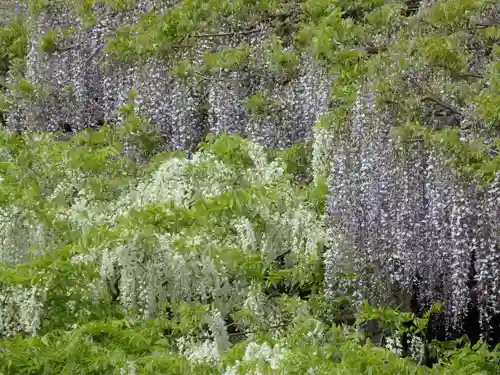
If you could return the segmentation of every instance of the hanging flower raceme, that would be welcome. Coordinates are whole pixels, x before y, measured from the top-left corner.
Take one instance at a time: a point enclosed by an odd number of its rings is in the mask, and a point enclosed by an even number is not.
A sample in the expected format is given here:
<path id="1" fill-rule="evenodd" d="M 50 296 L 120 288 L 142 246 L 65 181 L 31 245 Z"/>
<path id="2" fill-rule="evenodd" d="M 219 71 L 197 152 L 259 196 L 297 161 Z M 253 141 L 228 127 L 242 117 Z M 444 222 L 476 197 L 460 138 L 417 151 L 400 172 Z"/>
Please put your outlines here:
<path id="1" fill-rule="evenodd" d="M 404 146 L 394 142 L 390 133 L 392 116 L 375 102 L 373 95 L 359 92 L 353 111 L 351 135 L 333 147 L 329 195 L 327 205 L 329 216 L 329 243 L 325 259 L 326 267 L 325 284 L 327 296 L 354 291 L 355 299 L 410 307 L 407 296 L 416 295 L 422 310 L 429 309 L 433 302 L 440 301 L 445 303 L 448 328 L 460 329 L 471 301 L 482 311 L 482 322 L 487 322 L 498 309 L 498 288 L 500 223 L 497 219 L 500 200 L 498 177 L 485 187 L 463 180 L 446 161 L 446 153 L 437 149 L 426 149 L 423 142 L 418 140 Z M 482 296 L 478 299 L 471 300 L 472 288 Z"/>

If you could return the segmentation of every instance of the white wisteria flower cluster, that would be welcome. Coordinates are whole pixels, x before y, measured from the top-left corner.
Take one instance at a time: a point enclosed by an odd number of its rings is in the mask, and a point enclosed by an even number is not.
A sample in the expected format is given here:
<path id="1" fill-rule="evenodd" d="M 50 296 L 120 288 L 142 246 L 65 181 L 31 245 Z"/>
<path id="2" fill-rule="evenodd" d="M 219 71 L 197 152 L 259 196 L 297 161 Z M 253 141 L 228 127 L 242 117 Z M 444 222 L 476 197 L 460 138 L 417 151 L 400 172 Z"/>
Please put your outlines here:
<path id="1" fill-rule="evenodd" d="M 156 305 L 166 298 L 182 300 L 196 298 L 208 301 L 215 298 L 228 300 L 233 306 L 245 300 L 249 287 L 224 260 L 224 251 L 236 252 L 240 257 L 259 253 L 263 262 L 268 262 L 288 250 L 298 263 L 294 267 L 307 269 L 307 264 L 319 261 L 320 248 L 325 238 L 321 223 L 315 212 L 304 203 L 296 201 L 285 183 L 280 183 L 279 192 L 274 187 L 280 180 L 284 170 L 278 161 L 266 164 L 266 157 L 263 149 L 251 143 L 244 143 L 254 167 L 240 171 L 209 154 L 195 154 L 192 159 L 168 159 L 148 181 L 141 183 L 129 194 L 119 199 L 113 211 L 111 224 L 119 221 L 121 216 L 131 215 L 131 209 L 147 209 L 149 205 L 161 205 L 163 213 L 174 214 L 179 209 L 187 209 L 196 203 L 196 199 L 215 199 L 219 196 L 235 191 L 240 186 L 261 186 L 270 193 L 278 193 L 279 207 L 273 211 L 265 201 L 250 198 L 241 214 L 230 214 L 228 222 L 218 222 L 194 228 L 187 227 L 175 232 L 156 233 L 145 242 L 136 234 L 129 239 L 126 234 L 123 243 L 113 249 L 106 245 L 101 271 L 102 276 L 114 280 L 119 272 L 121 300 L 126 307 L 139 307 L 143 313 L 153 313 Z M 265 229 L 257 235 L 255 225 L 250 218 L 258 216 L 264 221 Z"/>
<path id="2" fill-rule="evenodd" d="M 46 244 L 46 240 L 48 236 L 44 227 L 41 223 L 36 222 L 34 213 L 15 206 L 0 207 L 0 263 L 14 265 L 27 262 L 30 257 L 30 251 L 38 246 L 43 248 Z"/>
<path id="3" fill-rule="evenodd" d="M 25 288 L 19 286 L 15 286 L 2 290 L 0 294 L 1 301 L 0 308 L 0 335 L 5 336 L 12 336 L 19 332 L 24 332 L 31 335 L 35 335 L 40 327 L 41 321 L 43 317 L 44 293 L 39 287 Z"/>
<path id="4" fill-rule="evenodd" d="M 285 174 L 284 161 L 278 158 L 271 162 L 262 147 L 233 136 L 225 136 L 189 157 L 173 156 L 158 164 L 155 170 L 139 181 L 129 179 L 121 194 L 109 201 L 97 200 L 87 182 L 96 175 L 76 171 L 66 173 L 62 162 L 58 181 L 47 191 L 45 200 L 49 213 L 43 218 L 56 239 L 49 243 L 50 235 L 43 233 L 43 226 L 32 225 L 22 217 L 23 210 L 8 205 L 3 211 L 5 217 L 1 228 L 3 263 L 15 265 L 24 263 L 39 256 L 50 257 L 53 251 L 50 246 L 62 246 L 68 253 L 67 260 L 60 260 L 61 272 L 66 281 L 57 282 L 45 269 L 37 280 L 37 287 L 44 289 L 50 283 L 49 293 L 65 293 L 63 308 L 78 316 L 91 316 L 93 309 L 104 301 L 106 293 L 117 299 L 126 314 L 152 319 L 164 304 L 187 301 L 213 304 L 219 308 L 222 315 L 214 315 L 212 332 L 217 331 L 217 345 L 224 348 L 222 340 L 226 328 L 221 317 L 248 304 L 257 313 L 259 301 L 272 307 L 260 288 L 255 294 L 255 288 L 264 276 L 264 270 L 273 266 L 276 258 L 285 255 L 285 268 L 293 271 L 293 278 L 298 282 L 308 281 L 319 263 L 325 237 L 323 224 L 314 207 L 297 194 L 294 185 Z M 6 320 L 23 321 L 10 302 L 1 308 Z M 234 152 L 242 154 L 234 161 L 220 146 L 225 142 L 232 143 Z M 39 314 L 33 314 L 34 318 L 49 312 L 54 306 L 42 306 Z M 32 331 L 25 322 L 16 326 L 21 331 Z M 263 267 L 259 273 L 255 273 L 254 266 Z M 73 270 L 67 274 L 63 267 Z M 273 319 L 280 321 L 277 312 Z M 246 166 L 238 164 L 245 159 Z M 42 216 L 32 215 L 38 221 Z M 63 239 L 56 236 L 69 236 Z"/>

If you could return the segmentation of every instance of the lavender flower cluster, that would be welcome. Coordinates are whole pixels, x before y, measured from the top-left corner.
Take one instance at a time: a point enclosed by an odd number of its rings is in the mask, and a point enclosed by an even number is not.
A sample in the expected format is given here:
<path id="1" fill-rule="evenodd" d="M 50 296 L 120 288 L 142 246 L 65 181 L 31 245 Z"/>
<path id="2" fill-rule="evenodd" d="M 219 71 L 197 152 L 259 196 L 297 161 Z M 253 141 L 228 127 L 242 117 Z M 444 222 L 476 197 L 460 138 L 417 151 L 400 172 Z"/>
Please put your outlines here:
<path id="1" fill-rule="evenodd" d="M 421 308 L 429 308 L 434 301 L 445 302 L 448 327 L 459 328 L 467 311 L 468 303 L 472 301 L 471 284 L 480 295 L 475 301 L 482 315 L 484 325 L 499 310 L 500 241 L 500 172 L 488 187 L 482 188 L 462 180 L 446 162 L 446 158 L 442 151 L 426 149 L 422 140 L 411 143 L 406 150 L 393 140 L 389 130 L 395 125 L 395 116 L 376 103 L 374 94 L 360 91 L 353 111 L 351 132 L 348 138 L 334 147 L 327 205 L 330 243 L 326 256 L 326 288 L 328 296 L 355 289 L 359 300 L 368 299 L 375 303 L 398 305 L 409 308 L 410 296 L 416 293 Z M 359 274 L 359 279 L 344 279 L 341 274 Z"/>
<path id="2" fill-rule="evenodd" d="M 127 95 L 133 88 L 137 93 L 134 102 L 137 113 L 149 120 L 170 146 L 184 150 L 190 149 L 208 132 L 235 132 L 249 136 L 269 147 L 286 147 L 307 137 L 318 117 L 327 110 L 331 81 L 324 71 L 304 55 L 299 74 L 287 84 L 277 83 L 267 66 L 263 49 L 256 48 L 256 67 L 242 71 L 221 70 L 207 77 L 177 78 L 170 73 L 176 61 L 190 59 L 194 63 L 200 63 L 204 51 L 218 51 L 227 46 L 235 47 L 244 43 L 254 47 L 262 46 L 269 34 L 264 25 L 259 32 L 246 35 L 239 34 L 203 39 L 192 49 L 175 49 L 167 59 L 155 57 L 129 64 L 113 61 L 104 51 L 105 38 L 120 26 L 133 23 L 154 6 L 159 10 L 175 5 L 168 1 L 162 1 L 160 5 L 150 0 L 137 1 L 135 9 L 117 12 L 103 5 L 93 5 L 96 23 L 89 31 L 82 20 L 68 5 L 55 3 L 29 21 L 31 25 L 26 77 L 30 83 L 43 85 L 47 93 L 38 93 L 36 102 L 22 101 L 15 102 L 7 118 L 8 127 L 19 130 L 25 129 L 51 131 L 66 129 L 76 131 L 117 117 L 116 109 L 130 100 Z M 255 92 L 266 89 L 272 99 L 280 100 L 281 107 L 270 116 L 257 119 L 251 118 L 245 111 L 245 103 Z M 74 28 L 76 32 L 63 40 L 65 45 L 48 52 L 40 51 L 37 47 L 46 33 L 57 28 L 64 29 Z M 203 110 L 208 104 L 208 113 Z"/>

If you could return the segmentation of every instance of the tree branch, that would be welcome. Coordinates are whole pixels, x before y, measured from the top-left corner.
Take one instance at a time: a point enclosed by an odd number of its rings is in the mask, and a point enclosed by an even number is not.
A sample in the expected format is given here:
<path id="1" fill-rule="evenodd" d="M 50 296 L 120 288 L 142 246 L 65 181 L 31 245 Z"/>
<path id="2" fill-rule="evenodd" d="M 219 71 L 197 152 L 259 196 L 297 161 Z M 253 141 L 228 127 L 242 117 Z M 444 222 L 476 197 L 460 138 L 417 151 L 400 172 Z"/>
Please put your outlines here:
<path id="1" fill-rule="evenodd" d="M 424 141 L 424 138 L 414 138 L 409 140 L 405 140 L 401 143 L 420 143 Z"/>
<path id="2" fill-rule="evenodd" d="M 459 115 L 461 115 L 463 114 L 448 104 L 444 102 L 439 99 L 432 96 L 425 96 L 421 98 L 421 101 L 431 101 L 444 108 L 447 109 L 452 112 Z"/>
<path id="3" fill-rule="evenodd" d="M 82 65 L 82 68 L 84 68 L 88 62 L 94 58 L 101 50 L 101 48 L 97 48 L 96 50 L 92 52 Z"/>
<path id="4" fill-rule="evenodd" d="M 203 80 L 209 81 L 224 82 L 233 82 L 231 81 L 238 82 L 248 77 L 237 78 L 221 77 L 212 77 L 206 76 L 200 73 L 196 72 L 193 74 Z"/>
<path id="5" fill-rule="evenodd" d="M 484 76 L 479 74 L 470 72 L 465 72 L 467 73 L 459 73 L 455 75 L 458 78 L 474 78 L 483 79 L 484 77 Z"/>
<path id="6" fill-rule="evenodd" d="M 250 29 L 250 30 L 235 32 L 214 33 L 200 34 L 190 35 L 191 38 L 195 38 L 202 39 L 206 38 L 223 37 L 227 36 L 244 35 L 248 35 L 252 34 L 257 33 L 263 30 L 264 29 L 259 28 Z"/>
<path id="7" fill-rule="evenodd" d="M 84 39 L 79 42 L 69 46 L 62 48 L 56 47 L 56 51 L 61 52 L 65 52 L 69 50 L 77 48 L 81 46 L 87 41 L 89 40 L 92 34 L 90 32 Z"/>
<path id="8" fill-rule="evenodd" d="M 256 330 L 239 332 L 229 333 L 228 334 L 229 337 L 240 336 L 249 335 L 247 334 L 256 333 L 262 331 L 262 329 L 260 330 Z M 280 328 L 288 326 L 292 323 L 290 322 L 286 322 L 288 323 L 284 323 L 271 326 L 267 328 L 268 330 Z"/>
<path id="9" fill-rule="evenodd" d="M 491 22 L 493 23 L 479 23 L 474 26 L 479 29 L 484 29 L 484 28 L 500 26 L 500 23 L 496 22 Z"/>
<path id="10" fill-rule="evenodd" d="M 363 51 L 370 55 L 379 54 L 377 53 L 385 51 L 387 50 L 387 46 L 383 45 L 378 47 L 374 46 L 365 46 L 363 47 Z"/>
<path id="11" fill-rule="evenodd" d="M 187 44 L 176 44 L 168 46 L 168 47 L 175 49 L 186 49 L 195 47 L 195 46 Z"/>

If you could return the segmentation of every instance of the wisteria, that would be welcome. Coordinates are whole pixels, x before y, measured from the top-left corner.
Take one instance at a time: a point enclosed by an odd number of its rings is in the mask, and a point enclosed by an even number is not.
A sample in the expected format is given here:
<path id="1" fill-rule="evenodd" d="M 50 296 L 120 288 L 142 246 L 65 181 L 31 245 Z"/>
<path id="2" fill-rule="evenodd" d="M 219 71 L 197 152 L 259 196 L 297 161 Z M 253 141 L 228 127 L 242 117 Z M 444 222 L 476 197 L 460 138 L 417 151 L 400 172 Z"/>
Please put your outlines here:
<path id="1" fill-rule="evenodd" d="M 289 261 L 295 264 L 297 272 L 307 274 L 318 263 L 324 236 L 321 220 L 307 203 L 294 198 L 293 187 L 283 180 L 284 169 L 281 159 L 268 162 L 263 147 L 255 143 L 245 142 L 241 146 L 252 162 L 253 168 L 240 169 L 221 160 L 215 152 L 197 152 L 190 158 L 169 158 L 148 178 L 126 190 L 117 200 L 104 205 L 92 199 L 92 193 L 81 188 L 87 176 L 69 172 L 60 183 L 54 185 L 52 193 L 47 195 L 48 202 L 55 204 L 59 195 L 69 189 L 75 189 L 78 193 L 72 206 L 53 206 L 51 227 L 63 223 L 84 236 L 95 228 L 114 228 L 122 223 L 126 225 L 118 239 L 101 241 L 94 245 L 84 254 L 78 254 L 70 258 L 71 265 L 99 270 L 100 279 L 78 283 L 73 287 L 67 286 L 69 295 L 84 293 L 87 297 L 78 297 L 96 302 L 102 299 L 102 285 L 108 285 L 128 314 L 145 318 L 155 317 L 159 307 L 166 302 L 199 301 L 219 304 L 225 317 L 234 307 L 250 303 L 249 312 L 253 309 L 250 300 L 263 298 L 263 291 L 237 272 L 236 266 L 223 260 L 229 253 L 251 259 L 257 256 L 265 264 L 271 264 L 275 258 L 290 251 Z M 145 232 L 133 223 L 138 212 L 147 212 L 155 207 L 162 207 L 162 215 L 186 215 L 196 201 L 215 202 L 226 195 L 248 193 L 246 210 L 232 214 L 220 223 L 213 220 L 206 223 L 201 215 L 197 227 L 186 226 L 176 231 Z M 4 212 L 1 229 L 3 243 L 0 248 L 3 264 L 19 265 L 46 253 L 52 234 L 41 225 L 36 225 L 37 215 L 31 218 L 13 206 Z M 25 300 L 25 289 L 13 289 L 1 310 L 5 319 L 14 319 L 8 334 L 27 329 L 13 304 Z M 219 322 L 220 316 L 215 312 L 212 331 L 217 333 L 218 344 L 223 350 L 224 324 Z M 266 231 L 258 231 L 251 215 L 257 215 Z M 78 313 L 75 301 L 69 300 L 68 307 L 76 314 L 85 313 L 82 308 Z M 267 194 L 274 196 L 276 207 L 272 209 L 264 198 Z M 37 306 L 40 315 L 50 307 L 42 303 Z M 253 192 L 245 193 L 244 186 L 259 188 Z M 29 330 L 36 332 L 40 323 L 39 319 Z M 204 215 L 206 210 L 199 209 L 191 214 Z M 280 187 L 278 194 L 274 190 L 277 183 Z"/>
<path id="2" fill-rule="evenodd" d="M 359 291 L 360 302 L 365 298 L 377 303 L 395 303 L 402 305 L 410 303 L 408 297 L 416 293 L 422 309 L 428 309 L 433 302 L 441 301 L 446 304 L 450 327 L 460 327 L 471 300 L 471 288 L 477 283 L 480 297 L 478 303 L 483 314 L 483 324 L 487 324 L 498 307 L 497 277 L 500 267 L 498 252 L 500 244 L 498 214 L 500 195 L 498 190 L 499 174 L 491 185 L 484 187 L 464 183 L 445 162 L 446 156 L 437 151 L 426 151 L 419 140 L 403 152 L 401 146 L 394 142 L 390 133 L 391 116 L 377 107 L 372 94 L 359 93 L 354 109 L 353 124 L 348 143 L 337 145 L 334 149 L 332 174 L 328 201 L 330 245 L 326 255 L 326 278 L 327 294 L 333 295 L 347 289 L 339 287 L 346 283 L 340 275 L 353 272 L 359 276 L 355 289 Z M 404 299 L 390 301 L 401 292 Z"/>
<path id="3" fill-rule="evenodd" d="M 190 374 L 395 374 L 488 373 L 497 371 L 500 311 L 500 267 L 499 42 L 500 4 L 486 0 L 303 1 L 131 0 L 30 0 L 18 6 L 18 19 L 0 30 L 0 121 L 6 128 L 0 132 L 0 373 L 17 373 Z M 441 342 L 466 333 L 472 345 L 447 341 L 450 350 L 442 351 Z"/>
<path id="4" fill-rule="evenodd" d="M 230 31 L 208 38 L 200 38 L 198 45 L 190 50 L 174 50 L 168 58 L 149 57 L 144 61 L 122 63 L 111 59 L 104 47 L 106 38 L 112 35 L 121 26 L 138 21 L 145 12 L 154 9 L 152 1 L 138 1 L 134 9 L 116 12 L 103 5 L 93 5 L 97 22 L 88 30 L 82 17 L 73 15 L 72 8 L 56 2 L 43 12 L 33 15 L 29 52 L 27 58 L 26 77 L 31 84 L 38 84 L 48 92 L 37 92 L 35 101 L 24 104 L 18 101 L 11 108 L 7 123 L 11 129 L 56 130 L 70 129 L 74 131 L 101 123 L 106 119 L 115 121 L 121 119 L 117 109 L 130 101 L 129 94 L 133 88 L 137 93 L 133 100 L 136 112 L 149 120 L 170 146 L 183 150 L 192 150 L 203 138 L 206 133 L 235 132 L 248 135 L 268 147 L 288 147 L 307 138 L 316 120 L 327 110 L 330 79 L 324 70 L 306 54 L 302 54 L 299 72 L 289 83 L 280 83 L 269 69 L 269 62 L 264 49 L 269 33 L 264 25 L 253 26 L 260 31 L 244 35 Z M 203 52 L 212 52 L 244 44 L 255 49 L 252 56 L 257 62 L 256 66 L 232 71 L 222 68 L 208 76 L 198 75 L 189 78 L 177 77 L 172 74 L 175 62 L 185 60 L 197 65 L 203 62 Z M 250 97 L 261 90 L 269 91 L 271 99 L 279 102 L 279 108 L 274 108 L 269 116 L 262 118 L 251 118 L 245 109 L 245 104 Z M 65 39 L 63 46 L 52 51 L 40 51 L 40 44 L 48 30 L 75 27 L 77 31 Z M 158 11 L 164 10 L 173 5 L 163 1 Z M 208 112 L 202 109 L 208 105 Z"/>
<path id="5" fill-rule="evenodd" d="M 460 164 L 454 163 L 442 139 L 430 145 L 423 135 L 427 130 L 453 126 L 460 127 L 459 148 L 478 143 L 492 144 L 484 134 L 488 125 L 478 114 L 477 103 L 457 101 L 455 81 L 443 71 L 417 65 L 397 72 L 395 76 L 387 75 L 381 79 L 397 82 L 396 95 L 420 97 L 427 92 L 436 92 L 444 101 L 427 96 L 418 105 L 419 121 L 424 131 L 409 138 L 397 136 L 397 129 L 409 120 L 402 117 L 395 102 L 383 100 L 383 92 L 375 93 L 370 84 L 358 90 L 349 118 L 349 130 L 331 145 L 320 133 L 316 135 L 318 151 L 326 147 L 332 148 L 327 206 L 329 242 L 325 258 L 326 269 L 325 280 L 327 296 L 352 295 L 360 303 L 365 299 L 377 304 L 394 305 L 410 310 L 413 297 L 417 299 L 420 312 L 427 311 L 436 302 L 444 302 L 447 332 L 460 331 L 464 322 L 474 309 L 480 310 L 480 323 L 486 336 L 498 308 L 497 274 L 500 268 L 498 257 L 500 242 L 498 172 L 485 184 L 481 177 L 465 178 L 459 171 Z M 471 46 L 468 68 L 474 74 L 486 72 L 497 63 L 485 57 L 484 46 Z M 498 5 L 484 6 L 478 18 L 484 25 L 495 24 Z M 440 7 L 446 8 L 450 3 L 421 2 L 420 11 L 423 17 Z M 488 153 L 494 157 L 496 153 L 493 147 Z"/>

